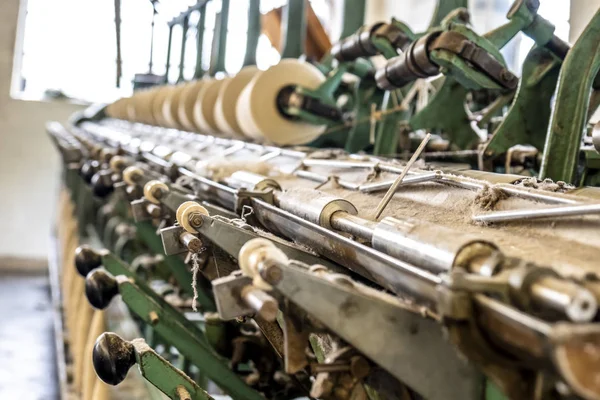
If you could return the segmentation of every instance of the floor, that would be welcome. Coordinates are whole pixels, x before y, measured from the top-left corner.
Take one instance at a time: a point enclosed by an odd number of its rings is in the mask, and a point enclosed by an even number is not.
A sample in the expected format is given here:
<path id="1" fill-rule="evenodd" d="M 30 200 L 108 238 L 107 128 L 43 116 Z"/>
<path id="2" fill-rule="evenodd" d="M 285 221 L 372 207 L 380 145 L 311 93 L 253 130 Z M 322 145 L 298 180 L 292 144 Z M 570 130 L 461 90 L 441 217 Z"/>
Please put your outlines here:
<path id="1" fill-rule="evenodd" d="M 0 316 L 2 320 L 0 324 L 0 399 L 45 400 L 59 399 L 55 358 L 55 351 L 50 290 L 47 276 L 43 275 L 20 274 L 0 272 Z"/>

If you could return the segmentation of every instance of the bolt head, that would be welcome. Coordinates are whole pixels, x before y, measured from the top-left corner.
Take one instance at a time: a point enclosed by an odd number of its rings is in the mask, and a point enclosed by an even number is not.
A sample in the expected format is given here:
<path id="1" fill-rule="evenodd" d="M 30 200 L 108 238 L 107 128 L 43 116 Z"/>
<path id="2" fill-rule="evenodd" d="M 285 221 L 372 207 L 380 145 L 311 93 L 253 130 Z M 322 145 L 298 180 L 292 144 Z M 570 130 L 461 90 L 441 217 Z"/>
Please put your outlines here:
<path id="1" fill-rule="evenodd" d="M 192 213 L 189 218 L 190 224 L 194 227 L 196 228 L 202 226 L 203 223 L 202 214 L 198 213 Z"/>

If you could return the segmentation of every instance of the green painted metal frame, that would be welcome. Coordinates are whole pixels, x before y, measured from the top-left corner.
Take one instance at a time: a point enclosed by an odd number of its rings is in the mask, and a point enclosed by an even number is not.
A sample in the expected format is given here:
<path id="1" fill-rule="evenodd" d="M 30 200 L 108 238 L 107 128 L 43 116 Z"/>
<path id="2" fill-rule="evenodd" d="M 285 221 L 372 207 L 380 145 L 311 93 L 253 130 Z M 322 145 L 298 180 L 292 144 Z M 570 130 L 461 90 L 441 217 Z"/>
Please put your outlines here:
<path id="1" fill-rule="evenodd" d="M 188 399 L 189 400 L 211 400 L 213 398 L 185 374 L 154 351 L 154 350 L 144 343 L 134 342 L 136 362 L 142 376 L 148 381 L 171 399 L 176 400 Z M 186 393 L 189 397 L 181 397 L 181 388 L 184 388 Z"/>
<path id="2" fill-rule="evenodd" d="M 194 79 L 200 79 L 204 75 L 205 71 L 202 66 L 202 57 L 204 45 L 205 22 L 206 20 L 206 6 L 198 10 L 199 14 L 199 17 L 196 30 L 196 50 L 197 48 L 196 57 L 196 63 L 194 75 Z"/>
<path id="3" fill-rule="evenodd" d="M 357 31 L 364 23 L 366 7 L 366 0 L 344 0 L 343 7 L 343 12 L 342 17 L 343 23 L 340 38 L 341 39 L 351 35 Z"/>
<path id="4" fill-rule="evenodd" d="M 283 47 L 281 51 L 281 58 L 299 58 L 304 52 L 305 41 L 307 32 L 306 13 L 306 0 L 288 0 L 287 5 L 283 7 L 282 13 L 281 24 L 282 39 Z"/>
<path id="5" fill-rule="evenodd" d="M 468 9 L 469 0 L 438 0 L 436 6 L 435 10 L 429 25 L 429 30 L 439 26 L 444 18 L 449 14 L 456 9 L 461 8 Z"/>
<path id="6" fill-rule="evenodd" d="M 229 18 L 230 0 L 222 0 L 221 10 L 215 21 L 215 32 L 213 38 L 213 47 L 211 53 L 211 59 L 209 71 L 209 76 L 214 76 L 219 72 L 225 72 L 225 64 L 227 44 L 227 31 Z"/>
<path id="7" fill-rule="evenodd" d="M 581 142 L 588 120 L 588 110 L 590 102 L 590 95 L 600 68 L 600 53 L 598 46 L 600 39 L 600 10 L 598 10 L 567 55 L 563 63 L 560 75 L 549 129 L 545 144 L 540 173 L 540 179 L 549 178 L 575 184 L 578 183 L 577 167 L 580 153 Z"/>
<path id="8" fill-rule="evenodd" d="M 555 58 L 551 52 L 541 47 L 534 47 L 528 54 L 523 65 L 522 74 L 517 93 L 509 110 L 501 123 L 495 131 L 492 138 L 485 147 L 484 154 L 485 158 L 493 158 L 505 153 L 510 148 L 519 144 L 527 144 L 535 146 L 539 151 L 543 151 L 551 110 L 551 101 L 556 88 L 561 62 Z"/>
<path id="9" fill-rule="evenodd" d="M 260 0 L 249 0 L 248 17 L 248 27 L 246 41 L 246 51 L 243 63 L 243 66 L 256 65 L 256 52 L 259 38 L 261 34 Z"/>
<path id="10" fill-rule="evenodd" d="M 108 253 L 102 256 L 103 267 L 117 279 L 122 300 L 126 303 L 129 309 L 147 324 L 152 326 L 154 332 L 160 336 L 165 342 L 174 347 L 207 376 L 236 399 L 259 400 L 263 397 L 246 385 L 242 379 L 227 367 L 227 361 L 217 354 L 202 331 L 152 290 L 144 282 L 135 280 L 129 266 L 112 254 Z M 157 320 L 151 317 L 151 315 L 159 316 Z"/>

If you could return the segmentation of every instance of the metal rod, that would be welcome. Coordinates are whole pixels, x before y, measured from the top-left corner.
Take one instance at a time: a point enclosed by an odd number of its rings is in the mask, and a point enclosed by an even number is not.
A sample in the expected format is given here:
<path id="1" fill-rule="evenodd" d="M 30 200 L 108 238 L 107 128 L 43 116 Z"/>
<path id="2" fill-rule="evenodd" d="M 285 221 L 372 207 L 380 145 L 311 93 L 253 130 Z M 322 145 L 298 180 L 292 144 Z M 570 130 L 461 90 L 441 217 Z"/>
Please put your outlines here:
<path id="1" fill-rule="evenodd" d="M 378 220 L 380 216 L 389 203 L 396 191 L 398 187 L 408 172 L 410 168 L 417 160 L 427 144 L 431 137 L 431 133 L 427 133 L 423 140 L 404 168 L 402 172 L 391 186 L 377 207 L 374 217 L 375 220 Z"/>
<path id="2" fill-rule="evenodd" d="M 441 177 L 441 171 L 434 171 L 436 172 L 414 175 L 409 177 L 405 177 L 399 186 L 401 186 L 418 183 L 428 182 L 436 180 Z M 359 186 L 358 190 L 365 193 L 368 193 L 385 190 L 389 189 L 393 184 L 396 180 L 389 180 L 391 181 L 378 182 L 361 185 Z"/>
<path id="3" fill-rule="evenodd" d="M 513 210 L 496 212 L 473 216 L 471 220 L 478 222 L 483 222 L 487 223 L 494 222 L 520 221 L 524 220 L 539 219 L 553 217 L 580 216 L 594 214 L 600 214 L 600 204 L 588 204 L 584 205 L 579 205 L 560 207 L 541 209 Z"/>
<path id="4" fill-rule="evenodd" d="M 371 242 L 376 223 L 350 214 L 342 211 L 338 211 L 331 216 L 330 223 L 332 228 L 352 235 L 356 237 Z"/>

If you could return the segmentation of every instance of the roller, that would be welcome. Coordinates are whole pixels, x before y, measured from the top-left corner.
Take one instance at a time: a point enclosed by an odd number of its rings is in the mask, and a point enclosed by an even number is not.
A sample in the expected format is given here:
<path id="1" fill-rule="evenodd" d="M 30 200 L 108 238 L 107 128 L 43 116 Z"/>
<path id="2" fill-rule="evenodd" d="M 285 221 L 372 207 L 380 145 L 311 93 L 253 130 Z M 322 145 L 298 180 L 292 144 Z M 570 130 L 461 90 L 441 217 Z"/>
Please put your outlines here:
<path id="1" fill-rule="evenodd" d="M 163 87 L 156 88 L 153 93 L 154 93 L 151 100 L 151 111 L 154 122 L 158 125 L 164 127 L 168 127 L 169 125 L 165 118 L 165 113 L 163 112 L 165 103 L 167 98 L 170 94 L 174 87 L 168 86 L 161 86 Z"/>
<path id="2" fill-rule="evenodd" d="M 296 59 L 283 59 L 280 63 L 255 76 L 242 92 L 236 106 L 236 113 L 238 122 L 245 135 L 257 141 L 269 141 L 279 145 L 295 145 L 307 143 L 315 139 L 325 131 L 326 125 L 314 125 L 291 119 L 284 116 L 277 106 L 277 98 L 281 89 L 288 86 L 298 85 L 308 89 L 315 89 L 325 81 L 325 76 L 314 66 Z"/>
<path id="3" fill-rule="evenodd" d="M 156 122 L 153 117 L 152 112 L 152 99 L 156 93 L 156 89 L 148 89 L 135 94 L 132 98 L 136 121 L 141 122 L 147 124 L 156 125 Z"/>
<path id="4" fill-rule="evenodd" d="M 194 105 L 193 116 L 194 123 L 202 133 L 218 133 L 219 129 L 216 124 L 214 116 L 214 110 L 219 92 L 220 87 L 222 86 L 225 80 L 212 79 L 206 80 L 199 92 Z"/>
<path id="5" fill-rule="evenodd" d="M 162 110 L 164 119 L 167 124 L 167 127 L 172 128 L 179 129 L 183 128 L 183 124 L 182 124 L 178 114 L 179 105 L 180 105 L 183 93 L 188 86 L 193 83 L 185 83 L 175 86 L 171 87 L 171 90 L 169 91 L 164 103 L 163 104 L 163 110 Z"/>
<path id="6" fill-rule="evenodd" d="M 241 93 L 246 86 L 257 74 L 261 72 L 256 66 L 248 66 L 243 68 L 233 77 L 224 81 L 220 88 L 215 107 L 215 122 L 220 132 L 238 137 L 244 137 L 244 134 L 237 120 L 236 111 L 236 105 Z"/>
<path id="7" fill-rule="evenodd" d="M 194 119 L 193 115 L 194 111 L 194 105 L 198 96 L 198 94 L 205 82 L 205 80 L 199 80 L 190 82 L 182 86 L 181 92 L 178 94 L 177 109 L 177 115 L 180 125 L 185 129 L 189 131 L 197 131 L 198 129 L 194 123 Z"/>
<path id="8" fill-rule="evenodd" d="M 177 212 L 176 210 L 177 221 L 185 231 L 194 234 L 198 233 L 198 232 L 190 220 L 194 216 L 204 215 L 208 216 L 209 214 L 205 207 L 202 206 L 196 202 L 184 202 L 179 206 Z"/>
<path id="9" fill-rule="evenodd" d="M 119 119 L 126 119 L 127 113 L 126 111 L 127 107 L 127 98 L 121 98 L 110 104 L 106 108 L 106 113 L 109 117 Z"/>
<path id="10" fill-rule="evenodd" d="M 100 310 L 95 310 L 90 324 L 85 346 L 85 355 L 83 369 L 81 399 L 92 400 L 93 398 L 94 387 L 98 379 L 95 373 L 92 362 L 92 353 L 95 342 L 98 336 L 105 332 L 107 328 L 104 311 Z"/>

